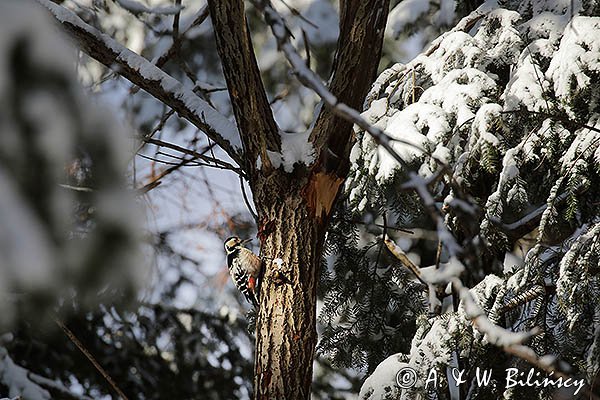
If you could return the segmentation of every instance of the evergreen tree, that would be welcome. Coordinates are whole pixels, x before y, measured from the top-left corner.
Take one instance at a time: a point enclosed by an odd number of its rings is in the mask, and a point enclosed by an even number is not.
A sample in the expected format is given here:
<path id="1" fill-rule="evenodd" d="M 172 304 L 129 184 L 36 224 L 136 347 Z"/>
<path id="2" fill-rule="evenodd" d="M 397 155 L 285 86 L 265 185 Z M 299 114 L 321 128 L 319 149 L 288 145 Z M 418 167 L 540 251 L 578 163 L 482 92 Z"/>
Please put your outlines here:
<path id="1" fill-rule="evenodd" d="M 324 279 L 325 305 L 321 319 L 327 324 L 319 349 L 342 365 L 359 366 L 374 374 L 364 383 L 361 398 L 455 398 L 448 377 L 452 368 L 464 369 L 466 382 L 460 388 L 460 398 L 550 398 L 557 388 L 506 387 L 504 370 L 513 367 L 525 372 L 530 367 L 516 349 L 525 344 L 532 351 L 527 358 L 542 378 L 552 371 L 584 380 L 590 389 L 598 373 L 598 312 L 597 293 L 600 209 L 598 204 L 600 135 L 598 99 L 600 81 L 597 72 L 599 23 L 597 3 L 589 2 L 487 2 L 459 22 L 454 29 L 434 40 L 426 51 L 407 64 L 397 64 L 382 73 L 369 95 L 364 118 L 390 135 L 390 146 L 402 162 L 378 145 L 379 141 L 362 130 L 353 152 L 350 176 L 329 241 L 332 254 Z M 460 260 L 460 277 L 489 321 L 504 329 L 504 336 L 482 328 L 458 290 L 447 272 L 456 259 Z M 438 286 L 433 291 L 415 279 L 407 282 L 407 263 L 392 259 L 384 243 L 386 236 L 399 242 L 401 250 Z M 420 378 L 413 387 L 402 391 L 387 370 L 411 366 Z M 478 387 L 475 377 L 476 367 L 495 370 L 491 385 Z M 425 388 L 426 376 L 435 369 L 441 381 L 433 391 Z M 412 189 L 426 187 L 434 202 L 428 206 L 422 193 Z M 375 367 L 393 352 L 401 353 L 386 360 L 382 370 Z M 509 332 L 524 333 L 517 343 Z M 412 186 L 421 176 L 426 185 Z M 449 246 L 455 242 L 460 246 L 457 252 Z"/>

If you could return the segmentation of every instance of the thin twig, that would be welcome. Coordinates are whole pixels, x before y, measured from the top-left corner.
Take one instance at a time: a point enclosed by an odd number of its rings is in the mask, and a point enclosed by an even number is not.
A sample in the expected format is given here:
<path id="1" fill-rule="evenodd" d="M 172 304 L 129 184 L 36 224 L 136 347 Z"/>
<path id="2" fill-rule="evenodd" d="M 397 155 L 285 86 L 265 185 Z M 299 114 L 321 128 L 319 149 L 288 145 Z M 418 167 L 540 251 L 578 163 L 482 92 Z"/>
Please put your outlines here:
<path id="1" fill-rule="evenodd" d="M 186 160 L 184 159 L 179 159 L 180 162 L 173 162 L 159 159 L 159 158 L 147 156 L 143 154 L 138 154 L 137 156 L 155 163 L 173 166 L 179 166 L 182 160 Z M 186 164 L 189 166 L 196 166 L 199 164 L 193 163 L 195 164 L 190 164 L 191 162 L 189 159 L 190 163 Z M 159 151 L 158 150 L 157 155 L 163 154 L 161 155 L 166 155 L 166 154 Z M 176 158 L 175 156 L 171 156 L 172 158 Z"/>
<path id="2" fill-rule="evenodd" d="M 304 16 L 302 14 L 299 10 L 294 7 L 290 5 L 284 0 L 280 0 L 280 2 L 284 4 L 290 11 L 293 15 L 298 17 L 302 20 L 310 25 L 315 29 L 319 29 L 319 27 L 314 23 Z"/>
<path id="3" fill-rule="evenodd" d="M 174 164 L 169 168 L 163 171 L 157 176 L 149 182 L 142 187 L 136 190 L 142 194 L 145 194 L 156 187 L 161 184 L 161 179 L 172 173 L 193 161 L 193 159 L 183 159 L 180 163 Z"/>
<path id="4" fill-rule="evenodd" d="M 240 168 L 234 166 L 224 161 L 211 157 L 205 155 L 205 153 L 209 151 L 216 145 L 214 142 L 209 145 L 199 152 L 192 150 L 186 148 L 172 143 L 157 139 L 149 138 L 142 138 L 146 143 L 155 144 L 153 145 L 169 148 L 191 156 L 195 158 L 195 159 L 199 159 L 208 163 L 214 163 L 214 167 L 231 170 L 237 173 L 237 174 L 245 176 L 243 172 Z"/>
<path id="5" fill-rule="evenodd" d="M 346 222 L 353 224 L 363 225 L 368 227 L 373 226 L 384 229 L 384 231 L 388 229 L 403 232 L 403 233 L 414 234 L 414 230 L 409 230 L 409 229 L 392 226 L 387 225 L 387 223 L 382 224 L 378 224 L 373 222 L 370 223 L 352 219 L 349 219 L 339 218 L 338 220 Z"/>
<path id="6" fill-rule="evenodd" d="M 258 215 L 254 212 L 252 208 L 245 189 L 243 177 L 240 175 L 239 177 L 241 190 L 245 204 L 256 223 L 258 223 Z"/>
<path id="7" fill-rule="evenodd" d="M 180 47 L 181 41 L 180 43 L 179 28 L 179 24 L 181 12 L 181 7 L 178 12 L 174 15 L 173 24 L 173 30 L 172 34 L 173 40 L 173 44 L 175 47 L 175 53 L 178 54 Z M 175 4 L 178 6 L 182 5 L 181 4 L 181 0 L 175 0 Z"/>
<path id="8" fill-rule="evenodd" d="M 304 29 L 302 29 L 302 34 L 305 48 L 306 60 L 306 64 L 307 68 L 311 68 L 311 64 L 310 47 L 308 37 Z"/>
<path id="9" fill-rule="evenodd" d="M 66 335 L 73 343 L 86 357 L 109 384 L 116 393 L 124 400 L 128 400 L 128 399 L 115 382 L 96 360 L 93 356 L 78 339 L 69 328 L 65 325 L 59 320 L 55 318 L 55 323 L 61 328 Z"/>
<path id="10" fill-rule="evenodd" d="M 389 250 L 401 263 L 404 266 L 413 273 L 416 278 L 422 283 L 427 286 L 429 286 L 428 282 L 423 279 L 422 274 L 420 268 L 413 263 L 408 257 L 405 252 L 400 249 L 391 239 L 386 237 L 384 241 L 386 245 Z"/>
<path id="11" fill-rule="evenodd" d="M 183 37 L 194 27 L 201 24 L 209 15 L 208 5 L 204 5 L 196 15 L 196 17 L 192 23 L 185 29 L 181 35 L 178 35 L 178 41 L 180 42 Z M 166 63 L 176 52 L 180 46 L 180 43 L 176 43 L 174 39 L 173 43 L 169 49 L 156 59 L 155 65 L 161 69 Z"/>

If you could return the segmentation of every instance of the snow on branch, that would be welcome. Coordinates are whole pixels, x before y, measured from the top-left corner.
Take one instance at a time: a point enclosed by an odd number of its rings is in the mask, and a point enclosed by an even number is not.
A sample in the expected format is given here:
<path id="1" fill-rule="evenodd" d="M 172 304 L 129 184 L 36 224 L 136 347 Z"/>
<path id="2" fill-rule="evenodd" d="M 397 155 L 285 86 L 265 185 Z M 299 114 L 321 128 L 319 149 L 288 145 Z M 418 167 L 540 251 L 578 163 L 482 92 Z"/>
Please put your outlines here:
<path id="1" fill-rule="evenodd" d="M 387 246 L 401 262 L 427 284 L 444 283 L 437 288 L 444 296 L 452 289 L 455 309 L 439 317 L 423 319 L 412 341 L 410 364 L 425 372 L 427 367 L 452 368 L 466 357 L 471 368 L 475 346 L 485 364 L 489 355 L 503 351 L 512 365 L 521 359 L 563 380 L 586 374 L 591 382 L 597 371 L 597 340 L 589 332 L 597 331 L 594 282 L 597 262 L 597 240 L 592 245 L 581 232 L 587 224 L 597 224 L 597 174 L 600 157 L 597 122 L 597 104 L 589 100 L 597 90 L 597 43 L 590 42 L 600 27 L 597 17 L 576 17 L 565 28 L 570 16 L 562 9 L 526 12 L 513 2 L 504 9 L 491 0 L 448 33 L 438 37 L 427 50 L 407 65 L 398 64 L 382 74 L 370 97 L 369 109 L 361 114 L 392 137 L 405 137 L 411 129 L 433 155 L 439 153 L 447 168 L 431 162 L 429 154 L 416 154 L 405 161 L 420 165 L 419 170 L 402 168 L 366 134 L 352 152 L 353 169 L 347 182 L 352 204 L 363 212 L 365 205 L 405 207 L 399 214 L 412 217 L 426 214 L 436 227 L 438 240 L 459 250 L 458 258 L 468 267 L 468 276 L 461 278 L 450 270 L 413 266 L 386 241 Z M 415 190 L 426 207 L 416 212 L 407 207 L 397 188 Z M 372 201 L 366 197 L 382 187 L 399 192 Z M 477 339 L 479 345 L 465 348 L 461 341 L 465 334 Z M 443 254 L 438 250 L 436 264 L 442 264 L 440 258 L 453 257 L 452 248 Z M 488 72 L 503 69 L 510 72 L 506 79 Z M 551 29 L 546 24 L 552 18 L 563 20 Z M 555 356 L 556 348 L 575 348 Z M 489 343 L 499 348 L 491 352 L 483 347 Z M 500 255 L 479 256 L 490 249 Z M 557 328 L 548 329 L 547 321 L 556 321 Z M 414 89 L 416 84 L 423 89 L 417 99 Z M 457 207 L 455 196 L 463 200 L 464 205 Z M 443 175 L 444 182 L 438 185 L 435 179 Z M 582 36 L 575 40 L 576 26 Z M 540 332 L 542 326 L 544 336 L 531 338 Z M 504 266 L 504 277 L 496 276 Z M 504 391 L 504 397 L 518 392 Z M 407 175 L 410 180 L 398 186 Z M 414 393 L 424 393 L 421 386 Z"/>
<path id="2" fill-rule="evenodd" d="M 459 278 L 454 278 L 451 282 L 454 287 L 459 293 L 466 315 L 473 323 L 481 333 L 485 334 L 486 339 L 492 344 L 501 348 L 505 352 L 526 361 L 533 366 L 545 371 L 550 374 L 566 379 L 572 378 L 567 372 L 568 368 L 568 364 L 560 362 L 557 357 L 552 355 L 538 356 L 532 348 L 522 344 L 522 343 L 543 332 L 540 328 L 536 327 L 526 332 L 513 332 L 503 328 L 495 324 L 488 318 L 475 301 L 469 289 L 464 286 Z M 599 398 L 586 387 L 584 392 L 594 399 Z"/>
<path id="3" fill-rule="evenodd" d="M 230 121 L 198 96 L 191 90 L 187 89 L 178 81 L 141 56 L 135 53 L 83 21 L 73 12 L 48 0 L 36 0 L 42 5 L 48 9 L 83 50 L 91 57 L 110 68 L 118 70 L 119 74 L 146 91 L 173 109 L 182 117 L 204 132 L 208 137 L 214 141 L 238 164 L 242 166 L 241 144 L 236 126 Z"/>
<path id="4" fill-rule="evenodd" d="M 50 393 L 44 388 L 47 388 L 60 393 L 68 398 L 83 400 L 91 400 L 91 397 L 75 393 L 60 382 L 43 377 L 28 370 L 15 363 L 4 347 L 0 347 L 0 382 L 8 388 L 9 394 L 12 397 L 36 400 L 45 400 L 51 398 Z"/>
<path id="5" fill-rule="evenodd" d="M 459 294 L 467 316 L 477 327 L 480 331 L 486 335 L 489 342 L 500 347 L 504 347 L 516 344 L 521 344 L 528 339 L 538 334 L 539 330 L 535 329 L 528 332 L 512 332 L 498 326 L 491 322 L 473 298 L 468 288 L 465 287 L 457 275 L 464 269 L 452 267 L 453 263 L 449 263 L 447 270 L 440 269 L 433 273 L 427 270 L 427 273 L 410 261 L 402 249 L 389 238 L 385 238 L 385 244 L 390 251 L 400 262 L 414 273 L 418 280 L 426 284 L 431 288 L 434 284 L 446 282 L 450 282 Z M 453 265 L 461 265 L 458 261 Z"/>
<path id="6" fill-rule="evenodd" d="M 474 323 L 481 332 L 485 334 L 489 342 L 500 347 L 505 347 L 520 344 L 539 333 L 539 329 L 534 329 L 528 332 L 512 332 L 498 326 L 491 322 L 473 298 L 468 288 L 465 287 L 462 282 L 456 275 L 463 270 L 460 268 L 451 268 L 447 271 L 441 270 L 437 270 L 437 274 L 431 273 L 426 273 L 412 262 L 408 258 L 401 248 L 395 244 L 393 240 L 386 238 L 385 243 L 389 250 L 400 262 L 414 273 L 418 280 L 426 284 L 431 288 L 435 283 L 439 283 L 443 281 L 451 282 L 455 289 L 459 294 L 467 317 Z"/>
<path id="7" fill-rule="evenodd" d="M 27 399 L 36 400 L 47 400 L 51 399 L 50 393 L 29 377 L 29 371 L 14 363 L 14 362 L 4 347 L 0 347 L 0 383 L 7 388 L 9 392 L 7 394 L 11 397 L 20 396 Z"/>
<path id="8" fill-rule="evenodd" d="M 480 307 L 475 301 L 468 288 L 464 286 L 461 280 L 455 277 L 450 281 L 459 294 L 467 317 L 472 321 L 480 332 L 485 334 L 486 338 L 490 343 L 495 345 L 504 349 L 514 345 L 520 345 L 532 337 L 541 333 L 540 328 L 535 328 L 527 332 L 512 332 L 493 323 L 485 314 Z"/>
<path id="9" fill-rule="evenodd" d="M 567 371 L 568 365 L 559 362 L 558 358 L 552 355 L 538 356 L 533 349 L 522 343 L 541 333 L 541 329 L 537 327 L 525 332 L 513 332 L 494 324 L 488 317 L 474 299 L 471 291 L 465 286 L 457 275 L 461 271 L 453 268 L 447 271 L 440 270 L 435 274 L 420 268 L 410 261 L 404 252 L 393 240 L 386 238 L 385 243 L 390 251 L 402 264 L 413 272 L 418 280 L 428 285 L 431 298 L 434 284 L 443 281 L 449 282 L 459 295 L 466 317 L 473 322 L 474 326 L 483 334 L 488 342 L 503 349 L 507 353 L 523 359 L 532 365 L 556 376 L 565 379 L 570 377 Z"/>
<path id="10" fill-rule="evenodd" d="M 28 372 L 27 377 L 33 382 L 37 384 L 59 392 L 70 398 L 81 400 L 92 400 L 92 398 L 88 396 L 75 393 L 61 383 L 62 382 L 52 380 L 42 376 L 36 374 L 32 372 Z"/>
<path id="11" fill-rule="evenodd" d="M 180 5 L 173 5 L 160 7 L 156 7 L 148 8 L 143 4 L 139 2 L 132 0 L 115 0 L 119 5 L 131 13 L 136 15 L 145 13 L 149 14 L 166 15 L 174 15 L 181 11 L 184 8 Z"/>

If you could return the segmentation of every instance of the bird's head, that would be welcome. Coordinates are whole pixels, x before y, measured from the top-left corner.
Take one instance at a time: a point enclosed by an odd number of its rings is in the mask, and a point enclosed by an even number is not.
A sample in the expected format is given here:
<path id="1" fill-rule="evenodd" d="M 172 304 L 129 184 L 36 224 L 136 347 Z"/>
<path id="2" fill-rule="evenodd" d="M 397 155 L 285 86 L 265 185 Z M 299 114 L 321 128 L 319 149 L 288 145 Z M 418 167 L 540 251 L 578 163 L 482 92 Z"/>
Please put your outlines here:
<path id="1" fill-rule="evenodd" d="M 253 239 L 247 239 L 243 240 L 236 236 L 232 236 L 232 237 L 227 238 L 224 243 L 224 245 L 225 249 L 228 254 L 233 252 L 241 247 L 246 243 L 250 242 Z"/>

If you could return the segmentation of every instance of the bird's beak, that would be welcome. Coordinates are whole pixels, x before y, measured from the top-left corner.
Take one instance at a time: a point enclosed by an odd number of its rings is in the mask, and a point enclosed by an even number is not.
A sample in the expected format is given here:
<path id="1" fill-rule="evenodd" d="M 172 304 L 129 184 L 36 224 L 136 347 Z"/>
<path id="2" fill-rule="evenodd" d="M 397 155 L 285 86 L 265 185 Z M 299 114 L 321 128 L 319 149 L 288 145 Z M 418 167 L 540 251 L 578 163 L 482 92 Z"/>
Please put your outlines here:
<path id="1" fill-rule="evenodd" d="M 245 239 L 240 242 L 240 244 L 244 244 L 252 241 L 252 238 L 248 238 L 250 239 Z"/>

